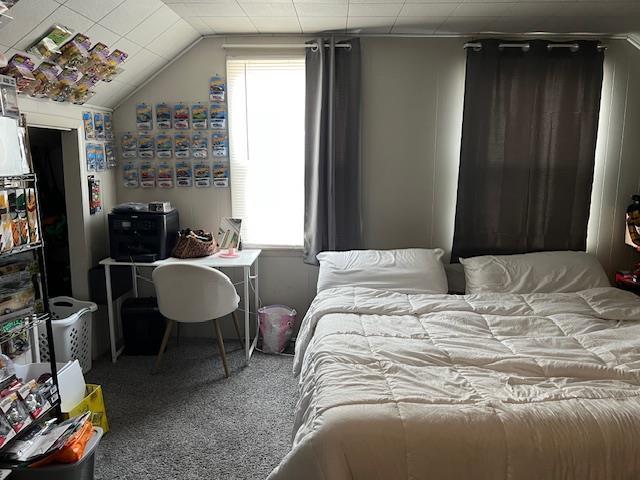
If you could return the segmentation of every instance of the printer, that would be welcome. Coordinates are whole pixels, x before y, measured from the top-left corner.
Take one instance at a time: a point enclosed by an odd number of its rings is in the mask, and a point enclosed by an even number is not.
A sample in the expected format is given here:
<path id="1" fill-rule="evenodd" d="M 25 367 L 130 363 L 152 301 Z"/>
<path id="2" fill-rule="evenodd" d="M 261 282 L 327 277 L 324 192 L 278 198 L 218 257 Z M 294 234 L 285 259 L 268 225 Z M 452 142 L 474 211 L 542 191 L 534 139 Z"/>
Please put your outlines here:
<path id="1" fill-rule="evenodd" d="M 179 228 L 179 215 L 177 210 L 169 208 L 164 211 L 150 211 L 146 204 L 126 203 L 115 207 L 108 216 L 110 248 L 111 257 L 117 261 L 149 263 L 169 257 L 177 239 Z"/>

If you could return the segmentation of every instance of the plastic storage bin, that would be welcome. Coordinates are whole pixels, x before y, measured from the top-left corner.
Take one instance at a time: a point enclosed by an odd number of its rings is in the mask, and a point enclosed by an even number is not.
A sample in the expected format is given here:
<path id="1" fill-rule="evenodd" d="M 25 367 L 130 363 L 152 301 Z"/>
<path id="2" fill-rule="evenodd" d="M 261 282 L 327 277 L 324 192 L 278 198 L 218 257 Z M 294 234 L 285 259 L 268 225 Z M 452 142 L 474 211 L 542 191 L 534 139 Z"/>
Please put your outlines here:
<path id="1" fill-rule="evenodd" d="M 52 316 L 52 323 L 53 337 L 56 356 L 56 361 L 63 362 L 78 359 L 83 372 L 88 372 L 92 366 L 92 358 L 91 313 L 97 311 L 97 305 L 92 302 L 81 301 L 68 297 L 62 297 L 51 298 L 49 302 Z M 45 325 L 40 325 L 39 330 L 39 341 L 41 361 L 49 361 L 49 352 Z"/>
<path id="2" fill-rule="evenodd" d="M 94 432 L 85 449 L 83 456 L 78 462 L 71 464 L 65 464 L 53 465 L 40 468 L 33 468 L 15 469 L 9 478 L 12 480 L 94 480 L 95 452 L 103 433 L 102 429 L 98 427 L 94 427 Z"/>
<path id="3" fill-rule="evenodd" d="M 260 308 L 258 312 L 260 328 L 260 332 L 262 336 L 262 351 L 265 353 L 282 353 L 290 340 L 295 326 L 297 312 L 293 309 L 284 305 L 272 305 Z"/>

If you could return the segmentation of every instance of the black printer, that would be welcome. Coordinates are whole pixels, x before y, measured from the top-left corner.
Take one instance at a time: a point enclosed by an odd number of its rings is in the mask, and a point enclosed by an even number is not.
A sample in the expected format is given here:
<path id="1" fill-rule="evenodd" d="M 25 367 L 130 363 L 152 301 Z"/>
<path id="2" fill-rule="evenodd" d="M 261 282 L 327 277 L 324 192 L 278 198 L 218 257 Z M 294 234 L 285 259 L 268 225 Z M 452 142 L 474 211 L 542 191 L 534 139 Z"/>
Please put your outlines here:
<path id="1" fill-rule="evenodd" d="M 117 261 L 138 262 L 149 263 L 169 257 L 176 241 L 179 228 L 179 216 L 178 211 L 174 209 L 164 212 L 150 212 L 145 204 L 124 204 L 114 208 L 108 216 L 110 247 L 111 257 Z"/>

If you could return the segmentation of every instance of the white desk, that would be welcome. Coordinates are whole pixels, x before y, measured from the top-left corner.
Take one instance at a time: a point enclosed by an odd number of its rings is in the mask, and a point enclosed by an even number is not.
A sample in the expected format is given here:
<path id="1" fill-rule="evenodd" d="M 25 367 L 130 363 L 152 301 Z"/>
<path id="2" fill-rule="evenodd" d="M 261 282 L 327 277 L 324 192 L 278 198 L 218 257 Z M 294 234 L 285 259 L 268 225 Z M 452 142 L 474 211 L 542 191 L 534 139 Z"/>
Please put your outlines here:
<path id="1" fill-rule="evenodd" d="M 238 257 L 232 258 L 223 258 L 217 254 L 201 258 L 187 259 L 170 258 L 149 263 L 141 263 L 122 261 L 117 261 L 111 258 L 102 259 L 99 263 L 105 267 L 105 275 L 112 361 L 115 363 L 125 347 L 118 349 L 116 344 L 115 315 L 112 295 L 110 266 L 130 266 L 132 271 L 133 289 L 134 296 L 138 297 L 138 278 L 145 278 L 138 275 L 138 268 L 154 268 L 158 266 L 173 263 L 186 263 L 214 268 L 243 268 L 244 307 L 244 327 L 246 363 L 248 363 L 257 343 L 258 329 L 257 313 L 259 306 L 259 289 L 258 260 L 261 250 L 257 249 L 246 249 L 238 251 Z M 253 285 L 256 320 L 256 333 L 252 342 L 250 336 L 250 281 Z M 250 272 L 253 265 L 253 274 Z"/>

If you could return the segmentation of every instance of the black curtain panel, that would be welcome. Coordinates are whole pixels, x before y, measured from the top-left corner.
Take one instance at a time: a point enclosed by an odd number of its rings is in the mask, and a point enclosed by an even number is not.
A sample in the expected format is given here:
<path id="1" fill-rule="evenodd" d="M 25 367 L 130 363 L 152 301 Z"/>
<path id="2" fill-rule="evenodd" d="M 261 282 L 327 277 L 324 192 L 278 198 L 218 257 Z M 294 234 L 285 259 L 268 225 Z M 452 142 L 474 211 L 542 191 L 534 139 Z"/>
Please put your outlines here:
<path id="1" fill-rule="evenodd" d="M 490 39 L 480 41 L 481 49 L 467 49 L 467 60 L 462 139 L 452 260 L 483 254 L 505 254 L 557 250 L 585 250 L 593 174 L 598 120 L 603 73 L 603 54 L 595 41 L 576 41 L 577 48 L 558 47 L 556 42 L 527 40 L 528 50 L 501 45 L 504 41 Z"/>
<path id="2" fill-rule="evenodd" d="M 318 38 L 312 42 L 319 47 L 306 49 L 306 105 L 305 128 L 305 207 L 304 262 L 317 265 L 316 254 L 324 250 L 346 250 L 360 247 L 362 235 L 360 137 L 360 86 L 361 72 L 359 39 L 354 38 L 344 42 L 337 42 L 332 38 Z"/>

